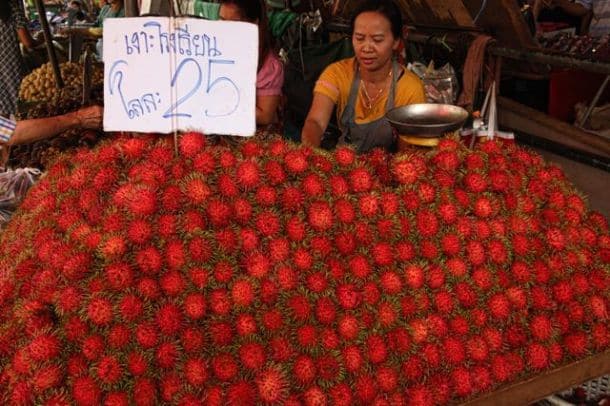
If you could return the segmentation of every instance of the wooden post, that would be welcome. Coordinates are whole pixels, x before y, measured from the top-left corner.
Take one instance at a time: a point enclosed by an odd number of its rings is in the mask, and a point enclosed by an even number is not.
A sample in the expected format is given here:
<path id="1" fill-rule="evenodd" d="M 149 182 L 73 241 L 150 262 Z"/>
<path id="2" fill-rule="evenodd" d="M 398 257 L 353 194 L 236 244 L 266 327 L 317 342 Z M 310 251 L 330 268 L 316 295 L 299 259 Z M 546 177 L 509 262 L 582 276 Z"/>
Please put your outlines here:
<path id="1" fill-rule="evenodd" d="M 64 85 L 63 79 L 62 79 L 57 57 L 53 46 L 52 39 L 46 15 L 45 6 L 44 8 L 43 0 L 35 0 L 36 5 L 41 25 L 43 32 L 46 47 L 50 62 L 52 66 L 56 82 L 57 88 L 62 89 Z"/>
<path id="2" fill-rule="evenodd" d="M 139 16 L 139 12 L 138 1 L 136 0 L 124 0 L 125 16 L 126 17 L 137 17 Z"/>

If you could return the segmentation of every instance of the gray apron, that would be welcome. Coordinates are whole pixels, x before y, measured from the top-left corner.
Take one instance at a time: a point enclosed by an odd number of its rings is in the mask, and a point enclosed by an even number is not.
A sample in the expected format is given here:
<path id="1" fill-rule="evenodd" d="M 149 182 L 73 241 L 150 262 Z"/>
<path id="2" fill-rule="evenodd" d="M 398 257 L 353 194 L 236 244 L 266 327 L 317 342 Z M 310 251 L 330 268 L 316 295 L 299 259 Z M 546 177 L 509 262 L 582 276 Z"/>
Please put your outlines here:
<path id="1" fill-rule="evenodd" d="M 342 133 L 339 143 L 352 144 L 358 153 L 363 153 L 368 152 L 375 148 L 381 148 L 392 151 L 395 146 L 395 137 L 391 126 L 385 117 L 363 124 L 355 124 L 355 108 L 359 86 L 361 81 L 358 68 L 356 68 L 355 76 L 351 86 L 347 104 L 340 119 Z M 397 62 L 393 60 L 393 72 L 392 81 L 385 109 L 386 112 L 394 107 L 395 88 L 400 68 Z"/>

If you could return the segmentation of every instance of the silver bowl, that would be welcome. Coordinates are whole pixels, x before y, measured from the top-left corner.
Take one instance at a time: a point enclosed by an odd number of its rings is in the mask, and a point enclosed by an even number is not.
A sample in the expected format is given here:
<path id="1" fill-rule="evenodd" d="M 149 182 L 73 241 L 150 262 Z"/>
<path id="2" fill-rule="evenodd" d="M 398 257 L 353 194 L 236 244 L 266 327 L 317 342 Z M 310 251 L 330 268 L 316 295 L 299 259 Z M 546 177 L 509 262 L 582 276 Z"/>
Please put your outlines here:
<path id="1" fill-rule="evenodd" d="M 445 133 L 454 131 L 462 127 L 468 116 L 468 112 L 464 109 L 457 106 L 446 104 L 413 104 L 394 108 L 386 113 L 386 117 L 392 127 L 396 129 L 399 134 L 427 138 L 435 138 Z"/>

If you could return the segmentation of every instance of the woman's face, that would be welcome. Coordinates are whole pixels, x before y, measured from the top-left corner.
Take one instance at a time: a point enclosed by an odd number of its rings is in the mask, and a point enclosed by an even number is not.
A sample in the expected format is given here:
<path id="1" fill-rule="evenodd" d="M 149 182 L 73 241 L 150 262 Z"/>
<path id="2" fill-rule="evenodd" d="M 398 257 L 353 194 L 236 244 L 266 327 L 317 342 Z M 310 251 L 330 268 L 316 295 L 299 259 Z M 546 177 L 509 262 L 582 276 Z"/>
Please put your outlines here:
<path id="1" fill-rule="evenodd" d="M 385 16 L 377 12 L 363 12 L 357 16 L 354 22 L 354 31 L 352 37 L 353 46 L 360 68 L 370 71 L 375 71 L 385 66 L 392 57 L 393 53 L 399 46 L 399 39 L 394 37 L 391 30 L 391 23 Z"/>
<path id="2" fill-rule="evenodd" d="M 220 20 L 231 21 L 243 21 L 243 17 L 240 8 L 233 4 L 229 3 L 221 4 L 219 11 L 219 16 Z"/>

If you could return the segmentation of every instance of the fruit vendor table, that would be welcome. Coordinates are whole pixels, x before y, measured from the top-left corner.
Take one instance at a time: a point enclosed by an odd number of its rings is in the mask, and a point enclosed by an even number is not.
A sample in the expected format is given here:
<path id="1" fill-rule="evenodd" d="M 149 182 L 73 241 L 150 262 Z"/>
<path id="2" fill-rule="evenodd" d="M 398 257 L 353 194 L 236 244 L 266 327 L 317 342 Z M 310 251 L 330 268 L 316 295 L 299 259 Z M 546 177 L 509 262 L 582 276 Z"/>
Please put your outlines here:
<path id="1" fill-rule="evenodd" d="M 0 404 L 38 404 L 341 405 L 526 404 L 610 371 L 610 237 L 606 218 L 590 210 L 562 171 L 532 152 L 507 143 L 480 142 L 471 151 L 455 138 L 444 138 L 436 149 L 416 149 L 392 157 L 378 151 L 362 156 L 343 146 L 330 153 L 276 140 L 248 140 L 231 147 L 218 145 L 193 131 L 179 136 L 177 157 L 171 137 L 111 135 L 93 147 L 58 156 L 38 185 L 32 188 L 0 238 Z"/>
<path id="2" fill-rule="evenodd" d="M 491 405 L 501 406 L 505 405 L 528 404 L 538 401 L 551 394 L 576 386 L 590 380 L 610 373 L 610 351 L 605 352 L 544 373 L 536 377 L 528 379 L 484 395 L 463 404 L 468 406 Z"/>

